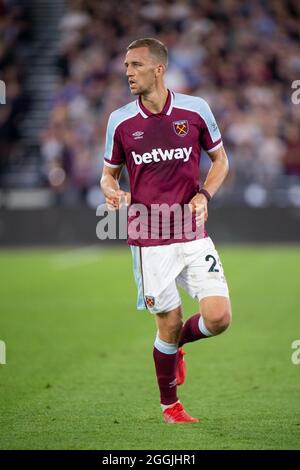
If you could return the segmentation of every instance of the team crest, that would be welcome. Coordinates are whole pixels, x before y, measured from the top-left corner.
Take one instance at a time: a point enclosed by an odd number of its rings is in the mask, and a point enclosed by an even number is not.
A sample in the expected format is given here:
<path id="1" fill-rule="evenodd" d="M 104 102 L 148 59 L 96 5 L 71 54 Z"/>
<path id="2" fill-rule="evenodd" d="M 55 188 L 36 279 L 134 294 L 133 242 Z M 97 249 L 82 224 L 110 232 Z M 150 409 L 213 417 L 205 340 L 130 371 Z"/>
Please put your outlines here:
<path id="1" fill-rule="evenodd" d="M 145 296 L 145 302 L 147 306 L 147 307 L 151 308 L 154 307 L 155 303 L 155 298 L 152 296 Z"/>
<path id="2" fill-rule="evenodd" d="M 187 135 L 189 131 L 189 127 L 188 122 L 187 120 L 179 120 L 181 121 L 177 121 L 173 122 L 173 128 L 175 132 L 178 136 L 183 137 Z"/>

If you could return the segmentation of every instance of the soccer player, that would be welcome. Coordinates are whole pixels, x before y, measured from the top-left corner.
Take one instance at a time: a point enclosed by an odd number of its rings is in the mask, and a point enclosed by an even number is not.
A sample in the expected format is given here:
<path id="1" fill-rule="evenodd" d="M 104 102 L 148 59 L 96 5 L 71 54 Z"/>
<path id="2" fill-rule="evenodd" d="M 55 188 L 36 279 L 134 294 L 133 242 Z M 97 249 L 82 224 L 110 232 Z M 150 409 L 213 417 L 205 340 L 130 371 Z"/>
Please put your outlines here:
<path id="1" fill-rule="evenodd" d="M 129 209 L 128 242 L 132 249 L 135 277 L 138 288 L 138 308 L 146 308 L 155 315 L 157 334 L 154 345 L 153 354 L 163 416 L 166 423 L 194 423 L 200 421 L 187 414 L 177 396 L 177 386 L 184 383 L 186 368 L 182 346 L 187 343 L 218 335 L 228 328 L 231 320 L 231 310 L 228 289 L 219 257 L 212 241 L 203 227 L 208 215 L 208 203 L 222 184 L 228 172 L 228 162 L 218 127 L 208 104 L 203 99 L 173 92 L 167 89 L 164 82 L 164 75 L 168 61 L 167 46 L 153 38 L 137 39 L 128 46 L 125 61 L 126 73 L 131 92 L 138 99 L 111 113 L 107 127 L 104 170 L 101 180 L 101 187 L 109 207 L 118 209 L 122 200 L 132 204 Z M 180 232 L 174 220 L 170 222 L 170 232 L 166 239 L 162 232 L 163 222 L 150 227 L 146 223 L 153 224 L 152 215 L 139 219 L 140 225 L 145 225 L 138 235 L 130 228 L 138 216 L 137 211 L 130 211 L 137 204 L 149 209 L 164 204 L 168 207 L 189 208 L 192 219 L 191 230 Z M 181 285 L 191 296 L 199 300 L 199 311 L 183 323 L 181 301 L 176 285 Z M 203 187 L 199 189 L 199 166 L 201 147 L 208 153 L 212 163 Z M 130 194 L 119 189 L 118 181 L 123 165 L 127 167 L 130 183 Z"/>

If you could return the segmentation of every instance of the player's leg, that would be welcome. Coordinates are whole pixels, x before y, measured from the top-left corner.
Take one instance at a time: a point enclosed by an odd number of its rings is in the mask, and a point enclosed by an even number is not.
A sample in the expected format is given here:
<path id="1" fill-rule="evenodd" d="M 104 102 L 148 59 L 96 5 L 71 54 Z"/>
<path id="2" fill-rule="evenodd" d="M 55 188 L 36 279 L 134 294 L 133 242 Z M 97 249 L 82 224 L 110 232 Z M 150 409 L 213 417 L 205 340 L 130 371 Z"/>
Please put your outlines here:
<path id="1" fill-rule="evenodd" d="M 157 334 L 153 350 L 153 356 L 155 365 L 157 380 L 160 391 L 160 400 L 164 418 L 167 423 L 195 423 L 199 420 L 187 414 L 178 399 L 177 392 L 177 381 L 176 377 L 178 345 L 177 344 L 180 334 L 182 326 L 182 313 L 181 306 L 165 312 L 158 312 L 155 317 L 157 328 Z"/>
<path id="2" fill-rule="evenodd" d="M 220 334 L 228 328 L 231 322 L 231 307 L 229 298 L 221 296 L 209 296 L 200 300 L 199 305 L 199 313 L 197 313 L 188 319 L 184 324 L 179 341 L 179 347 L 183 346 L 184 344 Z"/>
<path id="3" fill-rule="evenodd" d="M 140 249 L 133 248 L 133 255 L 135 276 L 138 288 L 138 307 L 146 306 L 149 312 L 155 314 L 157 327 L 157 333 L 153 350 L 153 355 L 157 380 L 160 392 L 161 403 L 164 415 L 165 421 L 175 423 L 196 422 L 199 421 L 187 415 L 178 401 L 177 392 L 176 376 L 177 354 L 178 348 L 177 344 L 182 326 L 181 302 L 175 280 L 178 274 L 183 268 L 182 258 L 177 255 L 177 246 L 169 245 L 168 246 L 148 247 Z"/>
<path id="4" fill-rule="evenodd" d="M 180 297 L 174 280 L 164 291 L 155 298 L 155 302 L 148 303 L 148 310 L 155 315 L 157 331 L 153 349 L 153 356 L 158 386 L 160 391 L 160 401 L 165 421 L 169 423 L 194 423 L 199 421 L 186 413 L 178 399 L 177 392 L 177 383 L 176 374 L 178 354 L 178 340 L 182 326 L 182 313 Z"/>
<path id="5" fill-rule="evenodd" d="M 155 319 L 157 328 L 157 332 L 154 344 L 153 352 L 157 381 L 160 391 L 160 398 L 163 410 L 167 406 L 175 403 L 178 399 L 176 392 L 176 370 L 178 346 L 177 345 L 182 326 L 182 318 L 181 299 L 174 279 L 160 294 L 155 297 L 148 295 L 145 296 L 148 311 L 155 315 Z M 153 299 L 152 302 L 147 301 L 148 298 Z"/>
<path id="6" fill-rule="evenodd" d="M 168 343 L 177 344 L 179 339 L 183 323 L 182 318 L 182 310 L 181 305 L 174 309 L 167 312 L 157 313 L 155 316 L 156 323 L 159 336 L 160 339 Z"/>
<path id="7" fill-rule="evenodd" d="M 182 326 L 182 317 L 181 306 L 176 308 L 162 313 L 156 313 L 155 317 L 157 329 L 157 333 L 154 344 L 153 353 L 158 386 L 160 391 L 160 401 L 163 410 L 168 406 L 178 402 L 177 392 L 176 371 L 178 346 L 177 345 Z"/>
<path id="8" fill-rule="evenodd" d="M 232 316 L 231 309 L 230 299 L 226 297 L 218 296 L 212 296 L 203 298 L 200 302 L 200 307 L 202 322 L 199 318 L 200 326 L 203 325 L 203 330 L 202 334 L 206 332 L 208 335 L 214 336 L 220 334 L 226 330 L 230 325 Z"/>
<path id="9" fill-rule="evenodd" d="M 231 310 L 228 289 L 224 274 L 222 265 L 218 254 L 210 238 L 195 241 L 186 244 L 185 248 L 188 261 L 187 266 L 179 276 L 178 281 L 191 296 L 199 299 L 199 312 L 192 316 L 184 323 L 179 340 L 179 348 L 187 343 L 219 334 L 227 329 L 231 320 Z"/>

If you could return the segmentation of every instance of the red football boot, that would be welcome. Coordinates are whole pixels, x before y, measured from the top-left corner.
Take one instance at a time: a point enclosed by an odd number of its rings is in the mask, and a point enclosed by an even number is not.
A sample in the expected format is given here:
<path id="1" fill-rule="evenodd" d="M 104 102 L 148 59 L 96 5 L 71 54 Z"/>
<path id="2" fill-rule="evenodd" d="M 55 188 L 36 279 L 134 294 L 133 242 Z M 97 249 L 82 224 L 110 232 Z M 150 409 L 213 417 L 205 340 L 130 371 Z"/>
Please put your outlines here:
<path id="1" fill-rule="evenodd" d="M 164 419 L 166 423 L 180 424 L 189 423 L 198 423 L 199 421 L 198 419 L 190 416 L 186 413 L 181 403 L 177 402 L 173 406 L 169 407 L 164 411 L 163 412 Z"/>
<path id="2" fill-rule="evenodd" d="M 184 383 L 186 375 L 186 363 L 184 359 L 185 352 L 184 352 L 182 347 L 180 347 L 179 349 L 178 347 L 177 362 L 176 373 L 177 385 L 180 385 Z"/>

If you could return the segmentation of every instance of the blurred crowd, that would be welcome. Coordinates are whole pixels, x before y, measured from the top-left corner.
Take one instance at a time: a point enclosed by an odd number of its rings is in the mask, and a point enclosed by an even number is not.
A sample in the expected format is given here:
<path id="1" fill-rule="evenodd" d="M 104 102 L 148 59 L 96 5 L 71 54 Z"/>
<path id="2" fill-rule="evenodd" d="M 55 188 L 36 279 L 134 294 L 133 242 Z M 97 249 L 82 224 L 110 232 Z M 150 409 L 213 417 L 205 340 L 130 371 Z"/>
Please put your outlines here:
<path id="1" fill-rule="evenodd" d="M 271 191 L 289 181 L 300 181 L 300 105 L 292 102 L 292 82 L 300 78 L 300 0 L 255 0 L 251 1 L 231 0 L 162 0 L 156 1 L 138 0 L 124 1 L 70 0 L 60 24 L 60 41 L 57 62 L 60 78 L 50 112 L 48 125 L 41 135 L 41 150 L 47 182 L 58 194 L 72 190 L 81 198 L 93 198 L 98 192 L 98 183 L 103 163 L 106 123 L 111 111 L 133 99 L 129 93 L 123 61 L 127 45 L 133 40 L 142 37 L 157 37 L 169 47 L 169 65 L 166 78 L 169 88 L 175 91 L 203 97 L 210 103 L 219 125 L 231 164 L 231 172 L 223 192 L 234 193 L 236 188 L 255 183 Z M 203 163 L 204 174 L 210 164 L 207 158 Z M 127 181 L 124 172 L 122 184 L 126 187 Z M 16 33 L 7 36 L 11 42 Z"/>
<path id="2" fill-rule="evenodd" d="M 26 71 L 26 58 L 30 49 L 29 47 L 31 36 L 31 25 L 25 9 L 21 0 L 0 0 L 0 80 L 5 83 L 6 105 L 0 104 L 0 173 L 4 170 L 8 162 L 22 157 L 22 150 L 19 145 L 20 137 L 20 124 L 29 107 L 29 99 L 24 90 L 24 84 L 22 81 Z"/>

